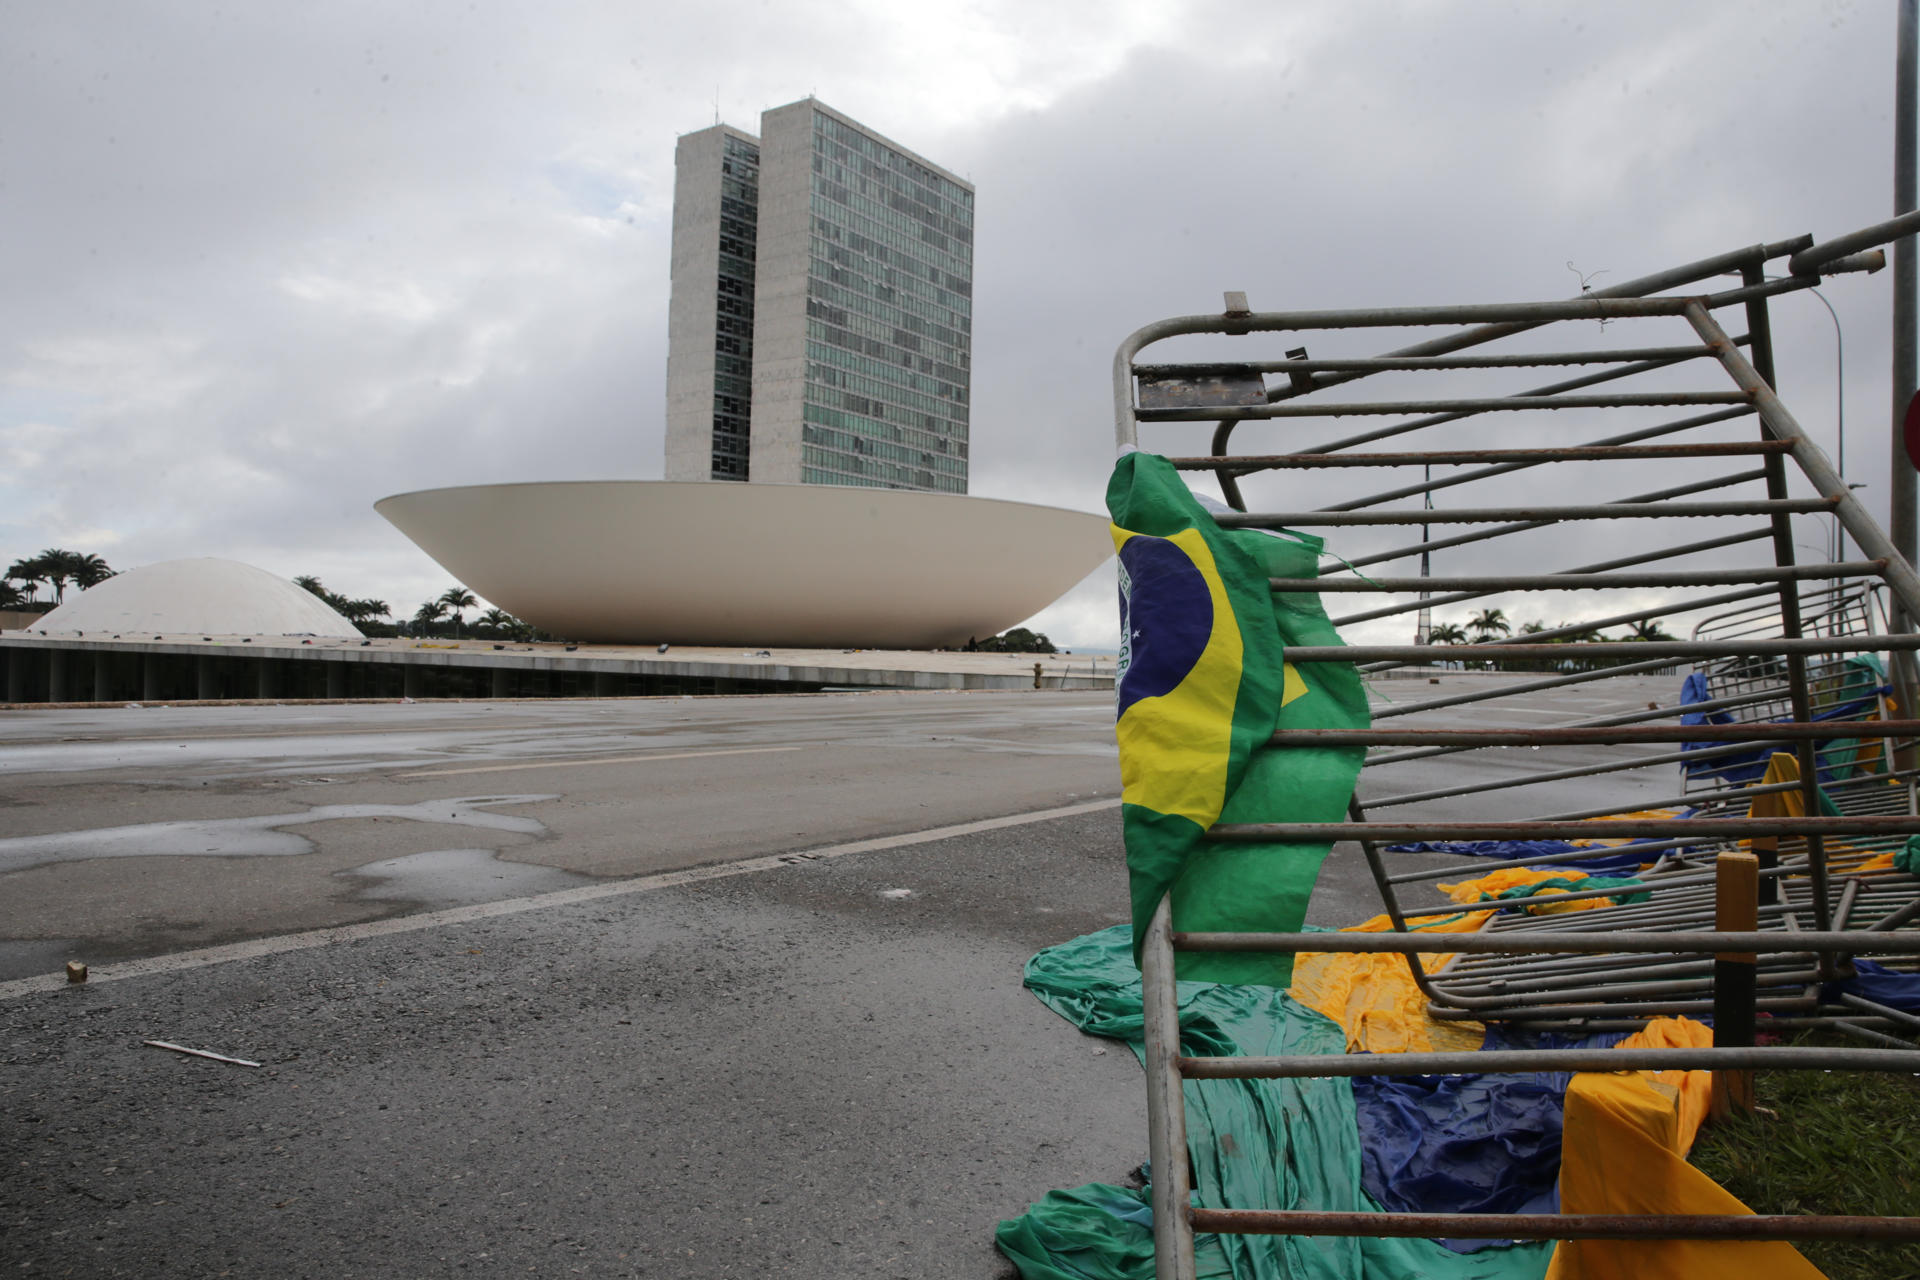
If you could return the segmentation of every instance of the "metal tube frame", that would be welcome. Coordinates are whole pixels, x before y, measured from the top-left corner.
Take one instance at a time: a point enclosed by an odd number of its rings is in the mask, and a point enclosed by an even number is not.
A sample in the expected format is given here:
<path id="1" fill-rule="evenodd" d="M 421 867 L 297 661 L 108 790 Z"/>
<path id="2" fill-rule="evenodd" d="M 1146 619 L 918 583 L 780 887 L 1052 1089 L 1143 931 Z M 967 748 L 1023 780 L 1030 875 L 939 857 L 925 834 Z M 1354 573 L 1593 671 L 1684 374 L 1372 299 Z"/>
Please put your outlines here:
<path id="1" fill-rule="evenodd" d="M 1692 760 L 1777 744 L 1799 764 L 1796 780 L 1764 786 L 1718 786 L 1675 803 L 1745 803 L 1797 794 L 1801 810 L 1679 818 L 1376 821 L 1356 795 L 1347 823 L 1216 823 L 1209 840 L 1360 844 L 1394 929 L 1349 935 L 1179 933 L 1163 898 L 1146 933 L 1142 962 L 1158 1274 L 1192 1277 L 1192 1229 L 1527 1238 L 1920 1239 L 1920 1219 L 1688 1216 L 1331 1214 L 1191 1208 L 1182 1089 L 1185 1079 L 1578 1070 L 1803 1068 L 1920 1071 L 1920 1051 L 1887 1032 L 1920 1030 L 1920 1018 L 1847 992 L 1824 1001 L 1820 980 L 1846 975 L 1857 954 L 1920 965 L 1920 881 L 1890 872 L 1830 878 L 1829 860 L 1920 831 L 1907 765 L 1860 772 L 1841 817 L 1821 812 L 1819 744 L 1840 737 L 1912 750 L 1920 721 L 1816 721 L 1816 710 L 1840 706 L 1854 686 L 1829 674 L 1850 654 L 1890 653 L 1902 673 L 1919 645 L 1920 578 L 1777 396 L 1768 299 L 1884 262 L 1876 246 L 1911 243 L 1920 212 L 1818 244 L 1811 237 L 1748 247 L 1561 302 L 1175 317 L 1138 330 L 1120 345 L 1113 368 L 1117 443 L 1136 446 L 1140 422 L 1214 423 L 1212 457 L 1179 458 L 1181 468 L 1214 473 L 1234 512 L 1216 520 L 1226 529 L 1483 526 L 1460 535 L 1356 556 L 1351 579 L 1273 579 L 1276 593 L 1421 592 L 1422 602 L 1343 618 L 1350 623 L 1510 592 L 1756 587 L 1730 596 L 1688 599 L 1558 631 L 1653 622 L 1764 595 L 1772 604 L 1722 612 L 1712 638 L 1545 644 L 1555 633 L 1504 637 L 1447 655 L 1490 665 L 1553 664 L 1546 678 L 1384 710 L 1382 718 L 1560 688 L 1685 662 L 1734 664 L 1725 694 L 1574 727 L 1280 732 L 1271 746 L 1399 746 L 1369 764 L 1497 748 L 1707 743 Z M 1194 1058 L 1180 1052 L 1175 949 L 1401 953 L 1441 1020 L 1499 1017 L 1524 1025 L 1631 1025 L 1661 1011 L 1708 1012 L 1715 953 L 1756 955 L 1754 1007 L 1893 1049 L 1530 1050 L 1286 1058 Z M 1444 874 L 1393 875 L 1379 855 L 1387 841 L 1640 838 L 1661 863 L 1644 878 L 1654 898 L 1544 919 L 1491 911 L 1478 933 L 1417 933 L 1409 922 L 1442 914 L 1403 907 L 1395 886 Z M 1367 579 L 1357 566 L 1516 536 L 1568 522 L 1629 522 L 1760 516 L 1763 530 L 1688 540 L 1570 571 Z M 1618 502 L 1433 508 L 1432 493 L 1538 466 L 1669 460 L 1676 466 L 1754 457 L 1762 469 Z M 1447 448 L 1356 454 L 1356 446 L 1487 415 L 1622 413 L 1671 404 L 1728 407 L 1566 448 Z M 1135 364 L 1142 349 L 1169 336 L 1467 325 L 1379 357 Z M 1581 364 L 1600 369 L 1518 394 L 1290 403 L 1379 372 L 1469 373 Z M 1311 511 L 1248 513 L 1238 480 L 1261 471 L 1423 467 L 1423 481 Z M 1474 355 L 1456 353 L 1552 324 L 1681 319 L 1701 343 Z M 1714 875 L 1687 854 L 1743 843 L 1763 853 L 1757 932 L 1711 930 Z M 1226 449 L 1239 423 L 1390 415 L 1402 420 L 1313 447 L 1234 457 Z M 1437 786 L 1374 802 L 1403 806 L 1677 762 L 1680 751 L 1541 771 L 1506 784 Z M 1371 672 L 1432 660 L 1432 645 L 1291 646 L 1289 663 L 1347 662 Z M 1266 403 L 1207 404 L 1189 390 L 1144 407 L 1134 383 L 1205 377 L 1260 380 Z M 1832 515 L 1862 551 L 1860 561 L 1796 565 L 1793 516 Z M 1588 387 L 1710 359 L 1738 390 L 1583 391 Z M 1628 569 L 1760 540 L 1772 542 L 1771 567 Z M 1887 591 L 1895 633 L 1871 634 L 1851 611 L 1852 582 Z M 1759 439 L 1642 442 L 1755 415 Z M 1784 700 L 1789 716 L 1693 727 L 1639 723 L 1700 709 L 1762 717 Z M 1757 482 L 1765 496 L 1699 502 L 1676 497 Z M 1742 285 L 1703 296 L 1666 294 L 1734 272 Z M 1732 339 L 1712 313 L 1741 306 L 1748 334 Z M 1421 954 L 1449 955 L 1448 967 L 1427 975 Z M 1768 279 L 1765 264 L 1786 257 L 1789 276 Z M 1830 599 L 1803 592 L 1805 582 L 1831 582 Z M 1895 781 L 1904 808 L 1880 812 Z M 1434 479 L 1437 465 L 1471 469 Z M 1384 505 L 1417 495 L 1414 510 Z"/>

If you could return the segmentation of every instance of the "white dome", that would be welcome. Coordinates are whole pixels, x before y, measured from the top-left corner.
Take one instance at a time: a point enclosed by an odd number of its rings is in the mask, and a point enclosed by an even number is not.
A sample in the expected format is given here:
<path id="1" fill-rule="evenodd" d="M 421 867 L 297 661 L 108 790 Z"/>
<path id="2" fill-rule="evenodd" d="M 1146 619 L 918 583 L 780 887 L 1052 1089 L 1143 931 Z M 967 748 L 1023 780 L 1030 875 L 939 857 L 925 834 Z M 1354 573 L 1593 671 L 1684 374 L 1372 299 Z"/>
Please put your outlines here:
<path id="1" fill-rule="evenodd" d="M 884 648 L 951 647 L 996 634 L 1044 608 L 1113 553 L 1106 517 L 1023 503 L 927 492 L 774 483 L 585 481 L 486 485 L 428 490 L 384 498 L 375 509 L 473 591 L 529 623 L 570 639 L 593 642 Z"/>
<path id="2" fill-rule="evenodd" d="M 203 635 L 360 637 L 361 632 L 312 593 L 257 567 L 226 559 L 196 558 L 156 563 L 124 572 L 78 594 L 32 624 L 31 630 L 52 633 L 179 635 L 194 633 Z"/>

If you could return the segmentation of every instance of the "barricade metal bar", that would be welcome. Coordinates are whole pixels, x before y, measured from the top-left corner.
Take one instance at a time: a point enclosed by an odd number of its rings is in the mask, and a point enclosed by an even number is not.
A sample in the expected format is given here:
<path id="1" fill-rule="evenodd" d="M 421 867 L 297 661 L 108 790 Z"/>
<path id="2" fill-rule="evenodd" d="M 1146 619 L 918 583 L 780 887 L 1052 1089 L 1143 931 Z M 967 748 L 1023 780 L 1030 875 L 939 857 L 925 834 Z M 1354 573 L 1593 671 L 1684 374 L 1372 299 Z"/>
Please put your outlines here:
<path id="1" fill-rule="evenodd" d="M 1431 646 L 1379 645 L 1290 646 L 1285 659 L 1293 663 L 1334 662 L 1370 663 L 1384 661 L 1397 664 L 1429 661 L 1438 656 L 1468 657 L 1477 661 L 1544 659 L 1567 660 L 1617 658 L 1630 661 L 1650 658 L 1780 656 L 1796 653 L 1872 653 L 1920 648 L 1920 634 L 1885 634 L 1869 638 L 1829 637 L 1745 642 L 1723 641 L 1634 641 L 1558 645 L 1531 643 L 1532 637 L 1477 642 L 1450 655 Z"/>
<path id="2" fill-rule="evenodd" d="M 1187 1079 L 1263 1079 L 1340 1078 L 1580 1071 L 1756 1069 L 1838 1070 L 1898 1074 L 1920 1073 L 1920 1050 L 1843 1049 L 1768 1046 L 1739 1048 L 1474 1050 L 1462 1052 L 1415 1052 L 1384 1054 L 1213 1057 L 1180 1057 L 1178 1067 Z"/>
<path id="3" fill-rule="evenodd" d="M 1135 411 L 1139 422 L 1247 421 L 1272 419 L 1455 413 L 1515 412 L 1521 411 L 1747 404 L 1748 396 L 1737 392 L 1672 392 L 1582 396 L 1491 397 L 1470 399 L 1323 403 L 1308 405 L 1287 403 L 1262 406 L 1192 406 L 1157 408 L 1140 407 Z"/>
<path id="4" fill-rule="evenodd" d="M 1163 897 L 1151 919 L 1143 941 L 1141 961 L 1143 1004 L 1144 1065 L 1148 1083 L 1149 1156 L 1152 1172 L 1152 1204 L 1156 1223 L 1171 1223 L 1188 1213 L 1191 1192 L 1182 1079 L 1177 1061 L 1181 1053 L 1174 951 L 1171 942 L 1171 902 Z M 1155 1231 L 1156 1275 L 1163 1280 L 1194 1280 L 1195 1262 L 1190 1231 Z"/>
<path id="5" fill-rule="evenodd" d="M 1632 446 L 1582 446 L 1553 449 L 1440 450 L 1421 452 L 1330 454 L 1237 455 L 1233 456 L 1170 457 L 1167 461 L 1182 471 L 1230 471 L 1239 477 L 1265 470 L 1453 465 L 1517 462 L 1536 464 L 1588 461 L 1620 461 L 1751 456 L 1790 451 L 1790 441 L 1755 440 L 1704 443 Z M 1414 491 L 1427 491 L 1424 483 Z"/>
<path id="6" fill-rule="evenodd" d="M 1849 535 L 1867 556 L 1888 561 L 1886 575 L 1891 588 L 1911 617 L 1920 615 L 1920 578 L 1873 519 L 1845 481 L 1833 469 L 1822 451 L 1813 445 L 1786 405 L 1746 360 L 1708 312 L 1696 302 L 1686 307 L 1686 318 L 1715 351 L 1721 363 L 1741 389 L 1752 396 L 1765 426 L 1777 438 L 1790 441 L 1794 460 L 1832 508 Z"/>
<path id="7" fill-rule="evenodd" d="M 1743 502 L 1703 503 L 1617 503 L 1593 505 L 1480 508 L 1442 508 L 1378 511 L 1337 511 L 1323 510 L 1217 515 L 1216 522 L 1221 528 L 1291 528 L 1300 526 L 1345 527 L 1389 525 L 1455 524 L 1538 521 L 1553 522 L 1603 520 L 1701 518 L 1766 514 L 1833 514 L 1839 504 L 1838 498 L 1827 497 L 1812 499 L 1759 499 Z"/>
<path id="8" fill-rule="evenodd" d="M 1213 476 L 1234 512 L 1216 518 L 1222 529 L 1353 530 L 1313 578 L 1270 578 L 1276 597 L 1372 596 L 1335 625 L 1382 624 L 1419 610 L 1422 642 L 1436 607 L 1483 602 L 1474 645 L 1288 645 L 1284 657 L 1314 685 L 1313 663 L 1342 662 L 1368 673 L 1436 662 L 1467 667 L 1468 689 L 1377 708 L 1372 729 L 1276 732 L 1269 746 L 1368 748 L 1362 783 L 1403 779 L 1400 791 L 1351 798 L 1348 823 L 1216 823 L 1210 841 L 1359 844 L 1393 932 L 1285 935 L 1177 933 L 1163 901 L 1147 947 L 1166 1045 L 1151 1086 L 1177 1112 L 1179 1075 L 1340 1076 L 1504 1071 L 1820 1068 L 1920 1072 L 1920 1049 L 1887 1033 L 1920 1029 L 1920 1018 L 1824 984 L 1862 956 L 1907 972 L 1920 965 L 1920 880 L 1886 868 L 1886 854 L 1920 827 L 1912 780 L 1920 717 L 1890 708 L 1868 655 L 1892 655 L 1897 689 L 1910 677 L 1920 634 L 1873 634 L 1874 608 L 1920 617 L 1920 582 L 1775 393 L 1769 300 L 1882 261 L 1875 245 L 1920 228 L 1918 214 L 1816 246 L 1810 237 L 1741 249 L 1569 301 L 1496 305 L 1175 317 L 1135 332 L 1114 364 L 1116 441 L 1133 445 L 1141 421 L 1211 424 L 1212 456 L 1178 458 L 1180 470 Z M 1398 953 L 1440 1022 L 1499 1021 L 1525 1029 L 1635 1028 L 1654 1015 L 1714 1013 L 1716 956 L 1752 955 L 1750 986 L 1717 995 L 1728 1028 L 1761 1011 L 1778 1027 L 1830 1027 L 1864 1043 L 1858 1050 L 1751 1048 L 1731 1034 L 1715 1050 L 1540 1050 L 1269 1059 L 1180 1059 L 1173 973 L 1174 950 Z M 1154 1206 L 1163 1233 L 1189 1238 L 1195 1221 L 1223 1228 L 1378 1235 L 1389 1218 L 1408 1234 L 1508 1238 L 1772 1238 L 1778 1230 L 1920 1239 L 1918 1219 L 1505 1218 L 1471 1227 L 1456 1215 L 1314 1215 L 1188 1210 L 1186 1184 Z M 1280 334 L 1423 325 L 1470 325 L 1381 355 L 1131 364 L 1146 345 L 1181 334 Z M 1574 890 L 1550 878 L 1540 900 L 1402 905 L 1395 886 L 1532 866 L 1546 870 L 1621 851 L 1643 864 L 1630 885 Z M 1598 846 L 1390 874 L 1381 850 L 1391 842 L 1593 840 Z M 1332 440 L 1228 456 L 1240 422 L 1357 416 L 1387 419 Z M 1596 468 L 1582 480 L 1658 468 L 1680 482 L 1658 493 L 1600 504 L 1591 482 L 1568 504 L 1541 502 L 1568 464 Z M 1546 448 L 1516 414 L 1555 412 L 1675 419 Z M 1861 550 L 1796 565 L 1794 516 L 1833 516 Z M 1508 636 L 1501 608 L 1526 591 L 1577 599 L 1559 623 Z M 1692 666 L 1698 679 L 1674 702 L 1628 680 L 1613 707 L 1591 697 L 1602 682 Z M 1721 854 L 1740 848 L 1742 912 L 1713 922 Z M 1379 374 L 1419 376 L 1412 396 L 1324 396 L 1332 387 Z M 1581 364 L 1589 368 L 1521 393 L 1498 395 L 1500 373 Z M 1554 323 L 1560 350 L 1461 352 Z M 1566 324 L 1606 318 L 1632 330 L 1611 352 L 1597 352 Z M 1601 591 L 1660 592 L 1605 617 L 1588 616 Z M 1555 570 L 1581 538 L 1609 544 L 1602 562 Z M 1493 720 L 1396 725 L 1393 718 L 1449 708 Z M 1644 296 L 1704 284 L 1723 272 L 1742 275 L 1741 286 L 1697 296 Z M 1757 438 L 1677 437 L 1754 416 Z M 1479 930 L 1462 935 L 1412 931 L 1478 909 Z M 1768 561 L 1748 568 L 1713 553 L 1765 541 Z M 1421 573 L 1369 578 L 1361 568 L 1417 556 Z M 1685 384 L 1711 357 L 1735 390 Z M 1359 497 L 1372 473 L 1413 467 L 1413 478 Z M 1475 779 L 1447 775 L 1454 758 L 1504 761 Z M 1729 338 L 1712 311 L 1741 306 L 1748 338 Z M 1442 806 L 1511 792 L 1512 813 Z M 1316 511 L 1268 495 L 1250 515 L 1240 482 L 1253 494 L 1309 494 Z M 1795 253 L 1802 273 L 1769 281 L 1762 265 Z M 1434 507 L 1434 494 L 1472 484 L 1471 506 Z M 1506 749 L 1585 752 L 1553 758 L 1467 756 Z M 1383 777 L 1377 767 L 1419 761 L 1435 770 Z M 1674 520 L 1730 521 L 1684 538 Z M 1660 627 L 1710 615 L 1682 641 Z M 1647 783 L 1677 765 L 1685 792 Z M 1682 806 L 1691 818 L 1621 816 Z M 1597 636 L 1616 625 L 1633 628 L 1632 641 Z M 1698 406 L 1678 415 L 1638 412 L 1664 405 Z M 1432 574 L 1435 551 L 1464 552 Z M 1429 976 L 1421 956 L 1446 957 Z"/>
<path id="9" fill-rule="evenodd" d="M 1629 817 L 1589 821 L 1538 819 L 1521 822 L 1438 821 L 1397 823 L 1269 823 L 1217 824 L 1208 830 L 1207 839 L 1217 842 L 1290 842 L 1321 843 L 1365 838 L 1384 843 L 1435 840 L 1609 839 L 1642 836 L 1692 836 L 1700 842 L 1765 836 L 1848 835 L 1900 835 L 1920 833 L 1920 815 L 1873 816 L 1650 819 Z"/>
<path id="10" fill-rule="evenodd" d="M 1347 730 L 1325 729 L 1293 729 L 1280 731 L 1270 740 L 1273 746 L 1433 745 L 1454 744 L 1474 746 L 1598 745 L 1679 742 L 1715 742 L 1750 745 L 1779 740 L 1920 736 L 1920 720 L 1884 721 L 1749 722 L 1726 725 L 1625 725 L 1615 727 Z M 1680 704 L 1659 710 L 1663 714 L 1681 714 L 1704 704 Z"/>
<path id="11" fill-rule="evenodd" d="M 1437 1214 L 1295 1210 L 1233 1210 L 1194 1207 L 1187 1218 L 1193 1231 L 1283 1235 L 1542 1240 L 1603 1239 L 1755 1241 L 1867 1240 L 1898 1242 L 1920 1240 L 1920 1219 L 1849 1215 L 1705 1215 Z"/>
<path id="12" fill-rule="evenodd" d="M 1476 594 L 1518 591 L 1610 590 L 1662 587 L 1703 587 L 1880 577 L 1887 566 L 1885 561 L 1810 564 L 1726 571 L 1677 569 L 1640 573 L 1569 573 L 1526 575 L 1440 575 L 1423 578 L 1386 576 L 1348 579 L 1269 578 L 1269 588 L 1275 592 L 1366 593 L 1400 593 L 1424 591 L 1469 591 Z"/>
<path id="13" fill-rule="evenodd" d="M 1233 375 L 1243 373 L 1308 373 L 1342 371 L 1374 372 L 1485 369 L 1647 362 L 1650 369 L 1713 355 L 1711 349 L 1702 345 L 1689 345 L 1547 353 L 1517 353 L 1505 355 L 1456 357 L 1296 358 L 1231 362 L 1136 363 L 1132 373 L 1141 379 L 1156 380 Z"/>
<path id="14" fill-rule="evenodd" d="M 1518 937 L 1497 933 L 1396 933 L 1172 932 L 1171 944 L 1176 950 L 1197 952 L 1459 954 L 1576 953 L 1716 953 L 1721 951 L 1852 954 L 1920 955 L 1920 934 L 1904 933 L 1869 935 L 1860 931 L 1722 932 L 1710 930 L 1664 931 L 1613 931 L 1590 935 L 1553 931 Z"/>
<path id="15" fill-rule="evenodd" d="M 1545 464 L 1530 462 L 1514 462 L 1438 477 L 1424 477 L 1419 485 L 1406 485 L 1328 507 L 1335 510 L 1378 505 L 1404 497 L 1411 497 L 1512 473 Z M 1586 442 L 1576 448 L 1623 445 L 1667 436 L 1753 415 L 1756 411 L 1750 404 L 1736 408 L 1698 415 Z M 1416 420 L 1410 423 L 1375 430 L 1342 443 L 1365 442 L 1392 437 L 1437 424 L 1471 418 L 1472 414 L 1455 414 Z M 1308 453 L 1330 453 L 1340 445 L 1320 445 Z M 1230 476 L 1223 473 L 1218 477 L 1225 486 Z"/>

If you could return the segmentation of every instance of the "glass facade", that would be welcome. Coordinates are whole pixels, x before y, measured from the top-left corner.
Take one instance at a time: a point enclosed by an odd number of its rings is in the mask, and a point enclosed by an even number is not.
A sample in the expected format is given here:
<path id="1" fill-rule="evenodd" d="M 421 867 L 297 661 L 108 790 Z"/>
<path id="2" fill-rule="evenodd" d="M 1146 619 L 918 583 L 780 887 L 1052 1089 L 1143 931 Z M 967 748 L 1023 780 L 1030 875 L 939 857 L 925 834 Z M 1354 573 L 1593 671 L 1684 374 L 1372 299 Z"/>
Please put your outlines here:
<path id="1" fill-rule="evenodd" d="M 748 481 L 749 472 L 754 296 L 760 158 L 758 146 L 729 134 L 724 139 L 717 289 L 711 478 L 718 480 Z"/>
<path id="2" fill-rule="evenodd" d="M 810 268 L 807 289 L 806 381 L 802 443 L 802 482 L 966 493 L 968 468 L 973 194 L 968 188 L 824 112 L 814 112 Z"/>

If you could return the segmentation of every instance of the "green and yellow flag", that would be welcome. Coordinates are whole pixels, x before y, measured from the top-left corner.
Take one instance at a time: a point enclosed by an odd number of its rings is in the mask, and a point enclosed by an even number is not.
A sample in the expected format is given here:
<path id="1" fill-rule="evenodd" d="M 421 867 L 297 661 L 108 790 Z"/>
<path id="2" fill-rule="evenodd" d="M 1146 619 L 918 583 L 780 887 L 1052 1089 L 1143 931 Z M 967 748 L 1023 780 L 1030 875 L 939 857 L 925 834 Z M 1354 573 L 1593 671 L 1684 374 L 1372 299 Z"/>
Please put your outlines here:
<path id="1" fill-rule="evenodd" d="M 1286 646 L 1340 644 L 1316 594 L 1272 594 L 1268 577 L 1316 577 L 1322 540 L 1290 531 L 1220 530 L 1165 458 L 1136 452 L 1120 458 L 1107 495 L 1120 567 L 1122 640 L 1116 687 L 1125 843 L 1130 879 L 1136 961 L 1146 925 L 1163 894 L 1172 893 L 1175 927 L 1191 931 L 1295 931 L 1302 925 L 1308 896 L 1330 845 L 1268 844 L 1208 845 L 1203 832 L 1214 823 L 1323 822 L 1343 819 L 1365 749 L 1266 746 L 1276 728 L 1359 728 L 1371 723 L 1360 679 L 1350 664 L 1287 664 Z M 1181 979 L 1286 986 L 1292 973 L 1290 955 L 1182 954 Z"/>

